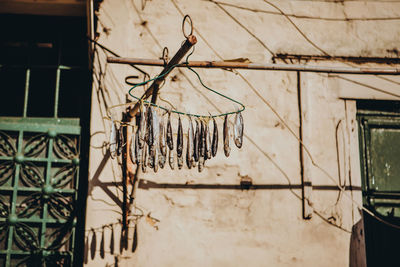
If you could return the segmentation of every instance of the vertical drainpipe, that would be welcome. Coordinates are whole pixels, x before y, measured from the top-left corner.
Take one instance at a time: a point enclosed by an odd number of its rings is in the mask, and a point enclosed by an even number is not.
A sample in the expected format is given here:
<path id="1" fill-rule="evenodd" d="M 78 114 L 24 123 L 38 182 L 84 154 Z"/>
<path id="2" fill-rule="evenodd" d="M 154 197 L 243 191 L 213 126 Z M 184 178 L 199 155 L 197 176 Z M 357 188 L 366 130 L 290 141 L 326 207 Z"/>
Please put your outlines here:
<path id="1" fill-rule="evenodd" d="M 297 70 L 297 86 L 298 100 L 299 122 L 299 140 L 300 138 L 299 147 L 300 173 L 301 177 L 302 187 L 302 192 L 303 214 L 303 219 L 312 219 L 313 209 L 309 204 L 309 201 L 311 201 L 312 185 L 312 181 L 310 177 L 311 173 L 310 172 L 310 168 L 306 167 L 310 165 L 305 166 L 305 162 L 309 163 L 310 158 L 308 161 L 305 157 L 305 150 L 303 146 L 304 142 L 304 130 L 303 126 L 304 118 L 303 109 L 303 105 L 307 106 L 307 98 L 303 99 L 302 95 L 308 92 L 301 91 L 301 72 Z"/>

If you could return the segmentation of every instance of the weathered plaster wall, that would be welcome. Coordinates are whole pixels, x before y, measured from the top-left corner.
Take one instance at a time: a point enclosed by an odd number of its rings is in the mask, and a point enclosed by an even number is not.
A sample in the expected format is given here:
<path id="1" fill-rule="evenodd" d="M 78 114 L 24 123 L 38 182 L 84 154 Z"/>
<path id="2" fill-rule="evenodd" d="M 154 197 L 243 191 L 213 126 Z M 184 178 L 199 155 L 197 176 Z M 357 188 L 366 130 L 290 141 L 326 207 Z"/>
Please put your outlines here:
<path id="1" fill-rule="evenodd" d="M 105 259 L 100 258 L 101 231 L 97 232 L 96 255 L 87 260 L 87 266 L 112 266 L 116 260 L 120 266 L 349 266 L 350 229 L 360 218 L 358 210 L 352 200 L 335 189 L 335 184 L 360 186 L 358 143 L 355 116 L 355 101 L 343 99 L 343 84 L 325 74 L 301 74 L 303 130 L 304 143 L 312 155 L 313 161 L 305 154 L 304 161 L 304 174 L 316 186 L 331 186 L 331 190 L 312 190 L 309 200 L 314 213 L 311 220 L 302 220 L 300 151 L 299 142 L 293 134 L 299 136 L 299 109 L 296 72 L 198 70 L 206 84 L 244 103 L 247 107 L 243 115 L 245 123 L 245 136 L 243 149 L 232 148 L 231 157 L 225 158 L 221 146 L 217 157 L 207 162 L 207 166 L 202 173 L 193 170 L 170 171 L 168 166 L 155 174 L 150 170 L 146 173 L 139 173 L 140 185 L 136 192 L 134 213 L 143 212 L 158 220 L 155 227 L 151 219 L 143 217 L 137 221 L 137 249 L 131 253 L 133 229 L 129 232 L 129 250 L 119 253 L 119 226 L 115 227 L 116 255 L 109 254 L 110 229 L 105 227 Z M 321 54 L 321 50 L 330 55 L 383 57 L 393 55 L 390 50 L 399 46 L 400 20 L 358 21 L 327 21 L 290 18 L 320 50 L 306 40 L 284 16 L 222 6 L 255 36 L 245 30 L 214 3 L 207 1 L 146 1 L 143 10 L 141 1 L 119 0 L 104 0 L 98 12 L 100 43 L 125 57 L 160 58 L 163 46 L 167 46 L 172 56 L 183 40 L 181 29 L 182 13 L 190 15 L 194 22 L 198 43 L 191 59 L 196 60 L 247 58 L 254 62 L 270 62 L 272 53 Z M 121 218 L 118 199 L 122 199 L 121 192 L 114 185 L 121 182 L 120 160 L 106 158 L 104 144 L 108 141 L 110 122 L 102 119 L 106 114 L 106 106 L 124 103 L 129 86 L 124 84 L 124 76 L 142 74 L 127 66 L 105 64 L 105 54 L 99 49 L 96 58 L 92 113 L 90 167 L 86 229 L 97 228 L 116 222 Z M 174 104 L 178 109 L 198 113 L 216 113 L 238 108 L 229 102 L 203 89 L 192 73 L 186 70 L 174 70 L 163 87 L 160 96 Z M 273 1 L 284 13 L 335 18 L 358 17 L 400 17 L 400 2 L 353 2 Z M 186 189 L 184 184 L 238 185 L 241 176 L 249 175 L 260 189 L 252 190 L 222 189 Z M 275 8 L 263 1 L 228 1 L 241 6 L 277 12 Z M 155 183 L 179 184 L 180 188 L 152 188 L 148 185 Z M 360 204 L 361 198 L 360 191 L 346 193 Z M 160 68 L 142 67 L 153 76 L 160 72 Z M 92 235 L 89 231 L 87 249 L 93 249 Z M 121 109 L 116 109 L 112 116 L 119 116 Z M 144 89 L 138 89 L 136 95 L 141 95 Z M 221 131 L 222 120 L 217 120 Z"/>

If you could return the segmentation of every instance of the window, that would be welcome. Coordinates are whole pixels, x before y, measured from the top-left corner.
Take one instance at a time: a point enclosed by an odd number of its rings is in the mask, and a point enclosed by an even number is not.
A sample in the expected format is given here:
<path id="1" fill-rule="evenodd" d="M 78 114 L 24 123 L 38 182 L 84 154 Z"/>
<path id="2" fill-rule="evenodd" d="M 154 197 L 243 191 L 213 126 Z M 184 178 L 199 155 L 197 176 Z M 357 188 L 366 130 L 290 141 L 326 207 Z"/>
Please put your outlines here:
<path id="1" fill-rule="evenodd" d="M 400 225 L 400 103 L 392 101 L 357 101 L 357 117 L 359 125 L 361 164 L 363 192 L 363 205 L 370 210 L 377 216 L 392 224 Z M 393 266 L 397 261 L 397 254 L 398 240 L 400 240 L 400 230 L 385 224 L 372 217 L 364 212 L 364 221 L 367 262 L 368 266 Z"/>

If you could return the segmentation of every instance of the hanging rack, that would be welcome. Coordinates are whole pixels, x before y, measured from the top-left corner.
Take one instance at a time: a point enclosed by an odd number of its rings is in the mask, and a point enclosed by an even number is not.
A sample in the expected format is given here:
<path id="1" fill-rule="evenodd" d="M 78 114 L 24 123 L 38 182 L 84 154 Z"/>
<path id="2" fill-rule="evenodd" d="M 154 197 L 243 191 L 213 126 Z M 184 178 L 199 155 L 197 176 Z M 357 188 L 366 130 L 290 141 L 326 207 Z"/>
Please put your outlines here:
<path id="1" fill-rule="evenodd" d="M 108 119 L 118 123 L 122 126 L 132 125 L 132 124 L 112 119 L 111 117 L 110 110 L 119 107 L 129 107 L 129 114 L 132 118 L 136 114 L 140 106 L 144 104 L 151 106 L 156 107 L 169 113 L 173 113 L 181 115 L 186 115 L 191 117 L 204 118 L 208 119 L 212 118 L 221 117 L 241 112 L 245 110 L 245 106 L 240 102 L 229 97 L 205 85 L 200 76 L 193 68 L 189 66 L 189 58 L 194 52 L 195 45 L 197 41 L 196 37 L 192 35 L 193 33 L 193 24 L 189 15 L 186 15 L 183 20 L 182 25 L 182 30 L 183 34 L 186 39 L 181 47 L 169 63 L 168 60 L 168 48 L 164 48 L 160 61 L 164 67 L 163 71 L 157 76 L 151 79 L 146 80 L 140 83 L 134 84 L 128 81 L 135 76 L 130 76 L 126 77 L 125 82 L 133 86 L 129 91 L 129 95 L 137 100 L 137 102 L 133 103 L 120 104 L 109 107 L 107 111 Z M 201 115 L 179 111 L 174 108 L 167 108 L 156 104 L 158 93 L 166 77 L 175 67 L 185 67 L 193 72 L 197 77 L 201 85 L 208 90 L 222 97 L 231 101 L 240 106 L 237 110 L 215 115 L 207 114 L 209 115 Z M 145 86 L 152 81 L 152 84 L 140 98 L 132 94 L 134 89 L 140 86 Z M 192 50 L 183 63 L 178 63 L 191 48 Z M 185 30 L 185 24 L 189 24 L 190 28 L 190 32 L 188 35 Z M 151 102 L 144 100 L 152 94 Z"/>
<path id="2" fill-rule="evenodd" d="M 155 104 L 161 83 L 164 81 L 167 76 L 177 65 L 181 60 L 188 52 L 197 42 L 196 36 L 192 35 L 193 29 L 192 21 L 188 15 L 186 15 L 183 20 L 182 27 L 184 35 L 187 38 L 177 52 L 165 66 L 165 60 L 162 60 L 162 65 L 164 68 L 150 86 L 140 98 L 142 100 L 144 100 L 151 96 L 151 103 Z M 129 110 L 130 117 L 134 117 L 138 111 L 140 106 L 140 100 Z M 189 24 L 190 22 L 191 29 L 190 33 L 187 35 L 184 29 L 184 25 L 187 20 Z"/>

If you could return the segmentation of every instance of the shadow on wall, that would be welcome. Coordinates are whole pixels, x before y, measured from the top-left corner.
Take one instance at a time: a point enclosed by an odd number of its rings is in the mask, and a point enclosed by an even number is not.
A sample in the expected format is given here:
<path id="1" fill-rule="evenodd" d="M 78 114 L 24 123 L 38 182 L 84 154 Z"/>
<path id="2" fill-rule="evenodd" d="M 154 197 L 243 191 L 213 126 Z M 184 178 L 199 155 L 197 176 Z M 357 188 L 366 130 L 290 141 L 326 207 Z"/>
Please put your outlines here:
<path id="1" fill-rule="evenodd" d="M 352 267 L 366 267 L 366 253 L 365 246 L 364 229 L 364 225 L 362 217 L 357 223 L 353 225 L 352 230 L 350 241 L 350 251 L 349 256 L 350 254 L 349 266 Z"/>
<path id="2" fill-rule="evenodd" d="M 123 256 L 124 250 L 126 251 L 130 250 L 133 254 L 136 251 L 138 242 L 137 221 L 130 221 L 130 225 L 126 229 L 122 225 L 122 221 L 114 224 L 105 225 L 99 228 L 89 230 L 86 234 L 85 239 L 84 264 L 88 264 L 89 260 L 93 260 L 97 257 L 104 259 L 107 253 L 114 256 L 114 263 L 111 264 L 107 263 L 106 266 L 118 266 L 118 262 L 120 258 L 130 258 Z M 120 250 L 116 251 L 116 240 L 119 244 L 119 249 Z M 115 236 L 118 228 L 120 228 L 119 232 L 119 236 Z"/>

